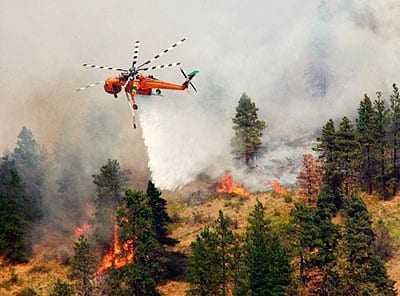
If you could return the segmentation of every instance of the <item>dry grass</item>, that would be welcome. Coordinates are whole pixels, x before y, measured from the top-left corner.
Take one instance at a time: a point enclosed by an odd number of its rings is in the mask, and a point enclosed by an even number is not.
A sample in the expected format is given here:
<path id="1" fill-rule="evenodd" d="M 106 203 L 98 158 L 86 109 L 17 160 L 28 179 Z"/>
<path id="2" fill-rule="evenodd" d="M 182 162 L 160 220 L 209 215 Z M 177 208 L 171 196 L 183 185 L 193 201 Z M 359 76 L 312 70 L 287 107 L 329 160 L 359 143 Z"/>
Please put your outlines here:
<path id="1" fill-rule="evenodd" d="M 16 295 L 25 288 L 33 288 L 39 295 L 44 296 L 48 295 L 51 285 L 55 282 L 57 278 L 63 279 L 67 279 L 67 268 L 55 260 L 47 261 L 42 259 L 35 258 L 28 263 L 11 266 L 3 265 L 0 266 L 0 279 L 2 279 L 0 283 L 0 295 Z M 17 279 L 11 283 L 7 283 L 12 277 L 14 273 Z"/>
<path id="2" fill-rule="evenodd" d="M 211 196 L 205 203 L 191 207 L 175 198 L 170 200 L 168 207 L 170 214 L 175 215 L 177 220 L 171 229 L 171 236 L 179 240 L 178 244 L 174 247 L 174 251 L 178 251 L 188 255 L 190 251 L 190 245 L 205 225 L 210 224 L 218 217 L 218 213 L 221 208 L 224 213 L 235 221 L 239 233 L 245 230 L 248 214 L 254 208 L 257 198 L 261 201 L 265 207 L 268 216 L 271 220 L 274 228 L 287 224 L 289 215 L 294 203 L 298 198 L 293 195 L 293 202 L 289 202 L 282 196 L 275 196 L 269 193 L 261 193 L 245 198 L 241 198 L 237 196 L 223 195 Z M 40 295 L 47 296 L 52 283 L 58 278 L 67 280 L 67 267 L 63 265 L 53 256 L 45 256 L 43 251 L 40 255 L 36 256 L 30 263 L 13 266 L 8 266 L 0 263 L 0 295 L 15 295 L 24 288 L 29 287 L 34 289 Z M 374 222 L 383 220 L 395 242 L 396 249 L 394 255 L 387 265 L 389 274 L 393 280 L 397 281 L 397 287 L 400 292 L 400 196 L 388 202 L 383 202 L 372 196 L 363 196 Z M 188 287 L 188 283 L 174 280 L 166 282 L 159 286 L 160 292 L 167 296 L 183 296 Z M 14 271 L 16 279 L 11 277 Z"/>

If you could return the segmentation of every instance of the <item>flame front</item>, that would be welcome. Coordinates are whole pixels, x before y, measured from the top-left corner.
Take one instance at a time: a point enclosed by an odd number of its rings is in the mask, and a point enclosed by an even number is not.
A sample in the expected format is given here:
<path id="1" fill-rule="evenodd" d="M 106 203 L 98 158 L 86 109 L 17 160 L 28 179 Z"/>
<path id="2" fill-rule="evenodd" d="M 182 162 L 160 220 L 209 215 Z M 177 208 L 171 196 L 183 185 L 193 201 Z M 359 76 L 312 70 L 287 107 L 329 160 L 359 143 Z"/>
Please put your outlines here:
<path id="1" fill-rule="evenodd" d="M 115 224 L 113 234 L 113 244 L 109 251 L 105 254 L 97 271 L 95 275 L 100 275 L 107 271 L 107 270 L 111 268 L 115 268 L 119 269 L 130 263 L 134 261 L 134 240 L 128 240 L 122 245 L 119 238 L 119 230 L 117 225 Z"/>
<path id="2" fill-rule="evenodd" d="M 282 185 L 281 184 L 278 180 L 273 180 L 271 183 L 272 188 L 275 193 L 280 196 L 288 194 L 289 190 Z"/>
<path id="3" fill-rule="evenodd" d="M 244 187 L 239 185 L 235 184 L 233 177 L 229 174 L 226 174 L 220 178 L 216 185 L 216 191 L 219 193 L 230 193 L 242 196 L 249 196 L 250 194 Z"/>

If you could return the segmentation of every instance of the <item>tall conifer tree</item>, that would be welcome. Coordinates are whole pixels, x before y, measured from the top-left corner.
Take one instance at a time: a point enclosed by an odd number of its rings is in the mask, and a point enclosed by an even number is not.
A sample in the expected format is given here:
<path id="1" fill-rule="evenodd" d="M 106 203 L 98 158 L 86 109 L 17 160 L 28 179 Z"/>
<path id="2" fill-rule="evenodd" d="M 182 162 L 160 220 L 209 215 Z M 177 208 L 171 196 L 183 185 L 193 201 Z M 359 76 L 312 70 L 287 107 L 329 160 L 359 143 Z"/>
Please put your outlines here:
<path id="1" fill-rule="evenodd" d="M 258 119 L 258 109 L 247 94 L 243 93 L 239 101 L 238 107 L 236 109 L 236 114 L 233 119 L 235 135 L 233 139 L 232 138 L 233 153 L 237 159 L 242 160 L 247 166 L 251 167 L 254 160 L 260 152 L 262 144 L 262 139 L 263 132 L 266 127 L 265 121 Z"/>

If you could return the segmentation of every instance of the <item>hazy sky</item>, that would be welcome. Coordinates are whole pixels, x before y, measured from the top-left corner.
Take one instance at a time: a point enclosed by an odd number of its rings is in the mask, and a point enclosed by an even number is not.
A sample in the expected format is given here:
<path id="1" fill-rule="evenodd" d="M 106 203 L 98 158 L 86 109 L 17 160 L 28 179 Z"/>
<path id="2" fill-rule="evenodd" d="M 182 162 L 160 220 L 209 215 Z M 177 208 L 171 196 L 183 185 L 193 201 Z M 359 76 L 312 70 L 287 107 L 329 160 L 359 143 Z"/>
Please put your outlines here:
<path id="1" fill-rule="evenodd" d="M 132 160 L 133 169 L 141 169 L 148 162 L 143 145 L 143 137 L 149 154 L 149 164 L 155 181 L 161 188 L 172 188 L 193 180 L 201 171 L 216 175 L 231 167 L 229 141 L 232 136 L 231 121 L 240 94 L 245 91 L 255 100 L 260 110 L 260 116 L 268 122 L 265 140 L 270 152 L 261 162 L 261 170 L 265 170 L 273 159 L 285 159 L 294 153 L 301 154 L 301 149 L 286 147 L 285 143 L 313 132 L 329 117 L 351 115 L 365 91 L 372 95 L 376 90 L 389 91 L 392 83 L 398 81 L 399 58 L 400 4 L 393 0 L 351 0 L 217 1 L 213 0 L 125 1 L 104 0 L 72 1 L 46 0 L 37 1 L 27 0 L 6 1 L 0 0 L 0 62 L 1 68 L 0 151 L 13 148 L 16 136 L 23 124 L 30 127 L 42 143 L 53 144 L 65 139 L 80 146 L 83 153 L 93 156 L 101 149 L 101 155 Z M 185 70 L 200 69 L 200 74 L 194 81 L 200 92 L 190 97 L 187 93 L 164 92 L 164 97 L 140 98 L 140 120 L 143 132 L 130 130 L 130 114 L 123 96 L 117 101 L 103 92 L 101 86 L 81 93 L 74 92 L 75 88 L 109 77 L 113 72 L 84 69 L 80 65 L 85 62 L 126 67 L 130 63 L 135 40 L 142 40 L 140 59 L 145 60 L 182 37 L 189 38 L 184 44 L 161 59 L 159 63 L 181 61 Z M 184 79 L 176 68 L 152 73 L 160 78 L 180 82 Z M 89 138 L 100 146 L 86 145 Z"/>

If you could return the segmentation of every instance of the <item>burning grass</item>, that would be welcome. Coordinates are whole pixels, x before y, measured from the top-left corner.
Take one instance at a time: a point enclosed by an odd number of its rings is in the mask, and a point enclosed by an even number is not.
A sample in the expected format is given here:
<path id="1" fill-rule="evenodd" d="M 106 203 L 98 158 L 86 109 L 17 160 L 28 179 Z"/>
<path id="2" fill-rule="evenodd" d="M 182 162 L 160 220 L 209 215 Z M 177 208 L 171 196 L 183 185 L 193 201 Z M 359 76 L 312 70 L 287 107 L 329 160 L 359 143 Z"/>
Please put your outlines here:
<path id="1" fill-rule="evenodd" d="M 219 193 L 226 193 L 233 194 L 235 195 L 248 197 L 250 194 L 244 187 L 240 185 L 235 183 L 234 180 L 233 176 L 228 173 L 227 173 L 219 179 L 216 185 L 216 192 Z"/>

